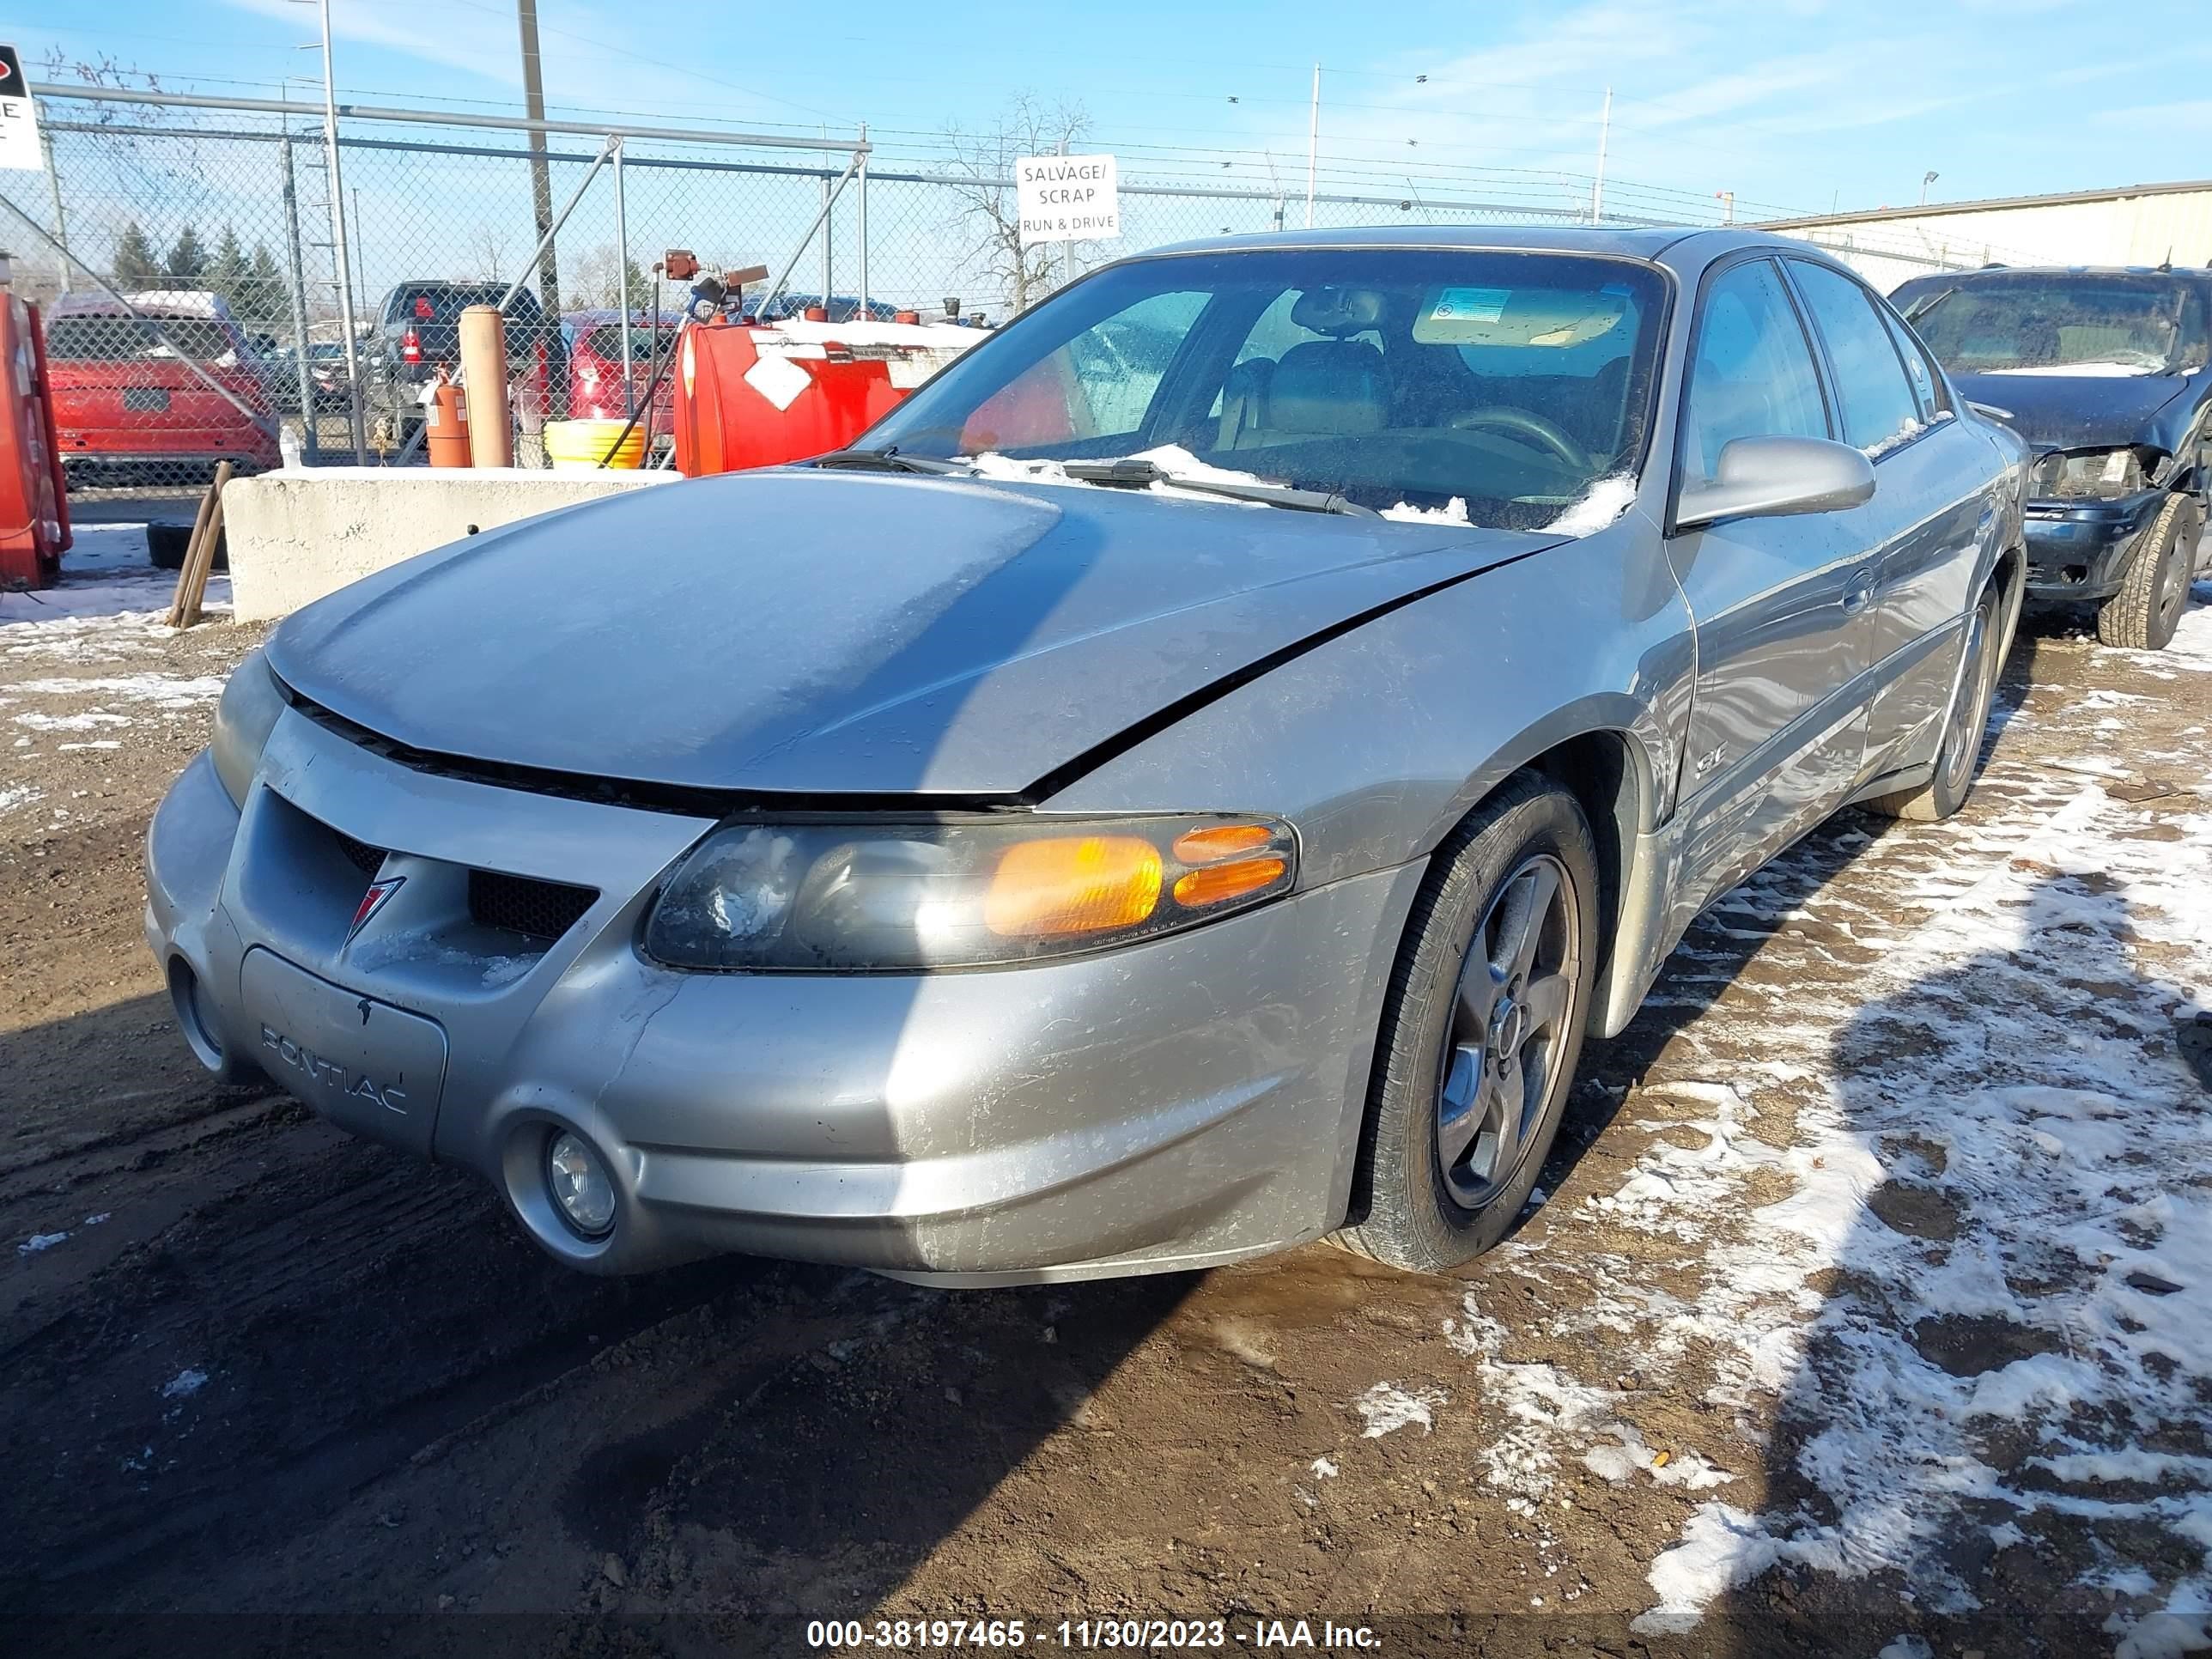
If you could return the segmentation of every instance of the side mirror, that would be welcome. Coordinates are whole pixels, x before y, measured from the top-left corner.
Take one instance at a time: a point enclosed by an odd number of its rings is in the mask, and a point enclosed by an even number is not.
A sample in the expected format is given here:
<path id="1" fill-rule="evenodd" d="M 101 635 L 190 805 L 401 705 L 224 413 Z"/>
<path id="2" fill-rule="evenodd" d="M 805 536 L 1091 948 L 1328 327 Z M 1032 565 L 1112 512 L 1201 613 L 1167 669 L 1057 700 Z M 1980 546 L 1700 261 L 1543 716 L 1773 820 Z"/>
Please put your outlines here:
<path id="1" fill-rule="evenodd" d="M 1856 447 L 1829 440 L 1786 436 L 1754 436 L 1732 440 L 1721 450 L 1715 479 L 1685 483 L 1679 497 L 1675 523 L 1686 530 L 1730 518 L 1792 515 L 1835 511 L 1862 504 L 1874 496 L 1877 479 L 1870 459 Z"/>

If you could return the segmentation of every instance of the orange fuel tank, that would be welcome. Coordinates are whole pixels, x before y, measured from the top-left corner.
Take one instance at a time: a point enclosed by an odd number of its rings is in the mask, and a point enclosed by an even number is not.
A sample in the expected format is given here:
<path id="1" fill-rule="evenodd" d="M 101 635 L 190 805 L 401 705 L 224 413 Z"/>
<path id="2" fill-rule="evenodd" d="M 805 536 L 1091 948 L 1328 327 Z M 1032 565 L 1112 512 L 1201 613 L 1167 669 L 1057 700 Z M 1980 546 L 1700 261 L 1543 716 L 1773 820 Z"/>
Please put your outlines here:
<path id="1" fill-rule="evenodd" d="M 0 369 L 6 381 L 0 388 L 0 583 L 45 586 L 58 574 L 61 555 L 71 544 L 67 503 L 56 438 L 43 332 L 37 307 L 12 295 L 0 292 Z"/>

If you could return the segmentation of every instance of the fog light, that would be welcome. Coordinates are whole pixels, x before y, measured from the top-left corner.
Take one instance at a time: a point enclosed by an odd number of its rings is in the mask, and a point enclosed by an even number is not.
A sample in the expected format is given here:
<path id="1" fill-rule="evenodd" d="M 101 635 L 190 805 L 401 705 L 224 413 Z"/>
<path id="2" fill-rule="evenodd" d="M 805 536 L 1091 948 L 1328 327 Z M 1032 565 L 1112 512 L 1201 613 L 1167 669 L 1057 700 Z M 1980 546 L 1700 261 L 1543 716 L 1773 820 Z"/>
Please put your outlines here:
<path id="1" fill-rule="evenodd" d="M 547 1183 L 558 1208 L 570 1225 L 586 1237 L 603 1237 L 611 1227 L 617 1205 L 613 1183 L 601 1160 L 586 1141 L 573 1133 L 563 1132 L 555 1136 L 549 1146 L 546 1163 Z"/>

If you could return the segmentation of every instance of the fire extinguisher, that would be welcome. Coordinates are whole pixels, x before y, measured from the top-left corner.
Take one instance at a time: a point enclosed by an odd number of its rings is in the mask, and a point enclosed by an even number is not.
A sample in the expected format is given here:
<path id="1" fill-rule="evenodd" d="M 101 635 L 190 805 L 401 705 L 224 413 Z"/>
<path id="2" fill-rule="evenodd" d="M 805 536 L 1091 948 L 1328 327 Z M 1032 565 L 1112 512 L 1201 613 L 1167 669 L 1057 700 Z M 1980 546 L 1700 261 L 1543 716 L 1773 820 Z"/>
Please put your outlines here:
<path id="1" fill-rule="evenodd" d="M 465 387 L 453 381 L 448 367 L 441 365 L 433 386 L 427 410 L 425 439 L 429 464 L 434 467 L 467 467 L 471 462 Z"/>

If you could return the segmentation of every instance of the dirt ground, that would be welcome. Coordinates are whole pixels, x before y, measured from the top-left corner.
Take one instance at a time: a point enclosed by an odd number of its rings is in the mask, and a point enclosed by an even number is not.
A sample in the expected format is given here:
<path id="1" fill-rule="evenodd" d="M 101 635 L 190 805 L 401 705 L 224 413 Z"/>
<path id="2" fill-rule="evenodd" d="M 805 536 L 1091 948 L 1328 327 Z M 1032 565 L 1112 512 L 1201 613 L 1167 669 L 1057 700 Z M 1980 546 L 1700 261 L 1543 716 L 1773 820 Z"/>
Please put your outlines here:
<path id="1" fill-rule="evenodd" d="M 1458 1280 L 1397 1276 L 1323 1246 L 1211 1273 L 1035 1291 L 933 1293 L 844 1272 L 736 1258 L 624 1282 L 574 1276 L 539 1256 L 478 1181 L 347 1139 L 283 1096 L 210 1086 L 179 1040 L 140 931 L 139 842 L 158 794 L 205 736 L 216 682 L 258 635 L 220 623 L 173 637 L 127 614 L 129 595 L 81 617 L 0 599 L 0 1412 L 10 1457 L 0 1492 L 0 1609 L 23 1651 L 750 1653 L 804 1650 L 808 1620 L 1026 1619 L 1029 1646 L 1060 1646 L 1061 1620 L 1222 1619 L 1227 1647 L 1267 1646 L 1265 1620 L 1334 1617 L 1386 1652 L 2178 1656 L 2202 1635 L 2212 1525 L 2210 1285 L 2212 1119 L 2179 1032 L 2212 998 L 2200 894 L 2212 881 L 2212 629 L 2170 659 L 2102 650 L 2063 618 L 2032 623 L 2008 669 L 1984 781 L 1966 813 L 1942 826 L 1842 816 L 1699 923 L 1629 1034 L 1591 1050 L 1570 1128 L 1519 1234 Z"/>

